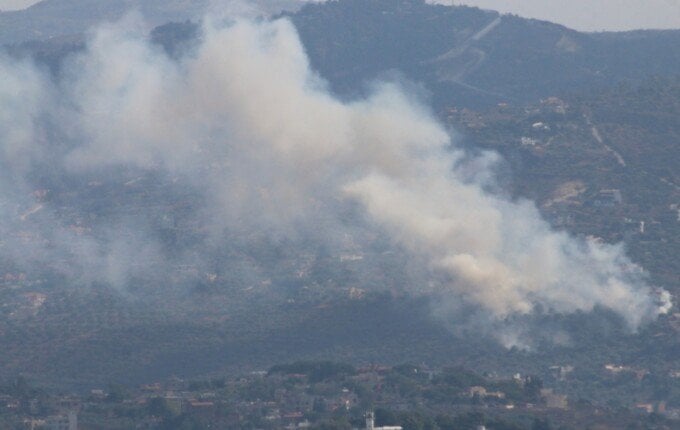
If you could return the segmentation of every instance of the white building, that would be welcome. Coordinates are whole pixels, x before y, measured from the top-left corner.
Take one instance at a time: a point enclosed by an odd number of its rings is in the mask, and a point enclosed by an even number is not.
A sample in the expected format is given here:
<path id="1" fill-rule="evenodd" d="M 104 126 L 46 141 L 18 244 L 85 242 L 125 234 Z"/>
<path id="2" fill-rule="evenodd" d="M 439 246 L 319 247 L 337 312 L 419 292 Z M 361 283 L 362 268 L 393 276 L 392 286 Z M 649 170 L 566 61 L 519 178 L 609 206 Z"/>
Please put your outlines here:
<path id="1" fill-rule="evenodd" d="M 373 412 L 371 411 L 366 414 L 366 430 L 402 430 L 402 426 L 388 426 L 376 427 L 375 424 L 375 416 Z"/>
<path id="2" fill-rule="evenodd" d="M 45 420 L 45 424 L 44 428 L 48 430 L 78 430 L 77 418 L 77 414 L 75 411 L 71 411 L 66 415 L 62 415 L 49 417 Z"/>

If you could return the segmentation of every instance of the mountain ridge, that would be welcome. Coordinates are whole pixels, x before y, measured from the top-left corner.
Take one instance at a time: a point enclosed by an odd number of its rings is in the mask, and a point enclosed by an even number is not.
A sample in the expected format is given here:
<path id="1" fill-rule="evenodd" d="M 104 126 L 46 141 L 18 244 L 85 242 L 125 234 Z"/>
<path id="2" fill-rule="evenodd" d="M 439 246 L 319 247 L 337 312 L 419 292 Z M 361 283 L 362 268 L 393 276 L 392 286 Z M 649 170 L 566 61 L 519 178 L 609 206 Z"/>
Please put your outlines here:
<path id="1" fill-rule="evenodd" d="M 460 106 L 487 107 L 502 102 L 522 103 L 561 93 L 584 91 L 628 80 L 636 82 L 648 76 L 674 74 L 680 65 L 680 30 L 661 30 L 614 33 L 581 33 L 557 24 L 463 6 L 453 7 L 427 4 L 419 0 L 400 1 L 376 0 L 368 4 L 354 0 L 344 0 L 325 4 L 309 4 L 296 14 L 288 14 L 295 24 L 311 58 L 313 67 L 331 82 L 338 93 L 351 95 L 361 93 L 366 82 L 376 79 L 389 70 L 398 69 L 409 79 L 423 83 L 431 92 L 434 105 L 439 108 L 452 104 Z M 403 46 L 403 39 L 410 40 L 409 45 Z M 349 16 L 361 17 L 350 22 Z"/>

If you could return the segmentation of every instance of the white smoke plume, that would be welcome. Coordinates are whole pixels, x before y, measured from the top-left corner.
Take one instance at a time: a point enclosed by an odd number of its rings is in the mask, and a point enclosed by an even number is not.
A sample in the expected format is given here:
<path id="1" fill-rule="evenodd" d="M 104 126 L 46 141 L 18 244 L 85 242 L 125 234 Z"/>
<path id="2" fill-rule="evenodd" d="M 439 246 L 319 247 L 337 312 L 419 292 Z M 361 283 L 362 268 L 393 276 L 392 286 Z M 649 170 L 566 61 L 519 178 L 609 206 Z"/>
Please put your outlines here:
<path id="1" fill-rule="evenodd" d="M 3 166 L 47 163 L 70 177 L 96 179 L 117 168 L 160 172 L 201 194 L 202 207 L 191 214 L 213 236 L 226 230 L 241 235 L 243 242 L 256 232 L 294 238 L 311 236 L 333 242 L 331 237 L 370 231 L 387 236 L 394 247 L 425 267 L 429 279 L 410 279 L 414 293 L 426 293 L 480 307 L 495 320 L 540 309 L 558 313 L 589 311 L 600 305 L 621 314 L 633 329 L 669 310 L 670 296 L 656 294 L 626 256 L 622 246 L 590 243 L 550 228 L 531 201 L 515 201 L 490 191 L 496 155 L 488 152 L 476 157 L 461 150 L 418 99 L 408 94 L 396 83 L 375 84 L 371 97 L 346 103 L 328 93 L 326 82 L 312 71 L 293 25 L 288 20 L 258 21 L 235 19 L 225 24 L 206 21 L 200 45 L 179 60 L 169 58 L 160 48 L 149 43 L 137 18 L 129 18 L 121 23 L 100 27 L 92 36 L 86 51 L 70 59 L 58 83 L 26 64 L 0 59 L 0 131 Z M 143 243 L 152 228 L 143 223 L 112 219 L 108 227 L 98 227 L 77 237 L 50 234 L 50 248 L 58 250 L 67 241 L 72 265 L 94 267 L 89 273 L 103 273 L 107 282 L 125 283 L 134 261 L 164 260 L 155 244 Z M 15 175 L 1 183 L 2 198 L 12 201 L 26 180 Z M 207 259 L 205 253 L 221 245 L 218 241 L 192 251 L 195 260 Z M 138 241 L 112 239 L 119 226 Z M 18 223 L 5 221 L 3 235 L 12 235 Z M 43 217 L 59 232 L 60 215 Z M 5 245 L 1 253 L 10 260 L 20 258 Z M 49 251 L 37 250 L 35 259 L 53 258 Z M 344 218 L 348 209 L 355 215 L 350 223 Z M 136 265 L 136 276 L 143 276 L 144 266 Z M 26 176 L 26 167 L 15 170 Z"/>

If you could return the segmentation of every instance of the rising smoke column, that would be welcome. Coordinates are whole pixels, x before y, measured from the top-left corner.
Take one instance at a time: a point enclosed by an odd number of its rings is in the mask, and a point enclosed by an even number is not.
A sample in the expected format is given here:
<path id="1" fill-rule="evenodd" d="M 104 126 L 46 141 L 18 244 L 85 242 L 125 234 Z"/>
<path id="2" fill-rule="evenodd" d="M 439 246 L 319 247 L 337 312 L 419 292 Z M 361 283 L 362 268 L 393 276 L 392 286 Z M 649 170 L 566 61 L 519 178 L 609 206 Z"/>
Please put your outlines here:
<path id="1" fill-rule="evenodd" d="M 425 106 L 394 83 L 375 84 L 372 96 L 345 103 L 331 96 L 324 81 L 312 71 L 294 27 L 286 20 L 259 22 L 237 19 L 225 25 L 207 23 L 198 48 L 176 62 L 146 40 L 140 23 L 133 19 L 97 29 L 85 52 L 72 59 L 65 78 L 55 85 L 33 76 L 41 97 L 52 97 L 38 116 L 52 118 L 69 141 L 54 158 L 70 174 L 89 174 L 103 168 L 125 166 L 162 171 L 191 184 L 205 196 L 206 207 L 195 214 L 214 231 L 228 230 L 237 232 L 272 231 L 285 236 L 308 235 L 312 225 L 341 230 L 349 227 L 337 221 L 339 205 L 353 205 L 359 208 L 361 226 L 387 235 L 394 247 L 404 251 L 427 267 L 432 279 L 413 279 L 414 291 L 428 291 L 478 306 L 496 320 L 533 312 L 536 307 L 559 313 L 591 310 L 596 306 L 604 306 L 622 315 L 633 329 L 669 310 L 669 296 L 656 297 L 640 273 L 621 269 L 633 266 L 620 245 L 591 244 L 550 228 L 531 201 L 511 199 L 489 191 L 496 154 L 473 156 L 456 147 Z M 5 112 L 3 128 L 14 127 L 17 136 L 40 134 L 40 121 L 10 124 Z M 0 114 L 13 99 L 1 92 Z"/>

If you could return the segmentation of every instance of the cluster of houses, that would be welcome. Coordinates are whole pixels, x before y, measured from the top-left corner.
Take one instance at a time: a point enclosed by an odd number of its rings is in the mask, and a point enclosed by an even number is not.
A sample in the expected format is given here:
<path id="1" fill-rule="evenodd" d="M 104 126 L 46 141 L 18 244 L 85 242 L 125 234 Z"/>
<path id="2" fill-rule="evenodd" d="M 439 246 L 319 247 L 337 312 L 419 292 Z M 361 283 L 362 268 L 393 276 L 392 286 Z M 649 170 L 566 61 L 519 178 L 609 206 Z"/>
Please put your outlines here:
<path id="1" fill-rule="evenodd" d="M 78 430 L 78 417 L 77 412 L 72 410 L 61 414 L 49 416 L 44 419 L 34 419 L 32 418 L 24 420 L 24 425 L 27 430 Z"/>
<path id="2" fill-rule="evenodd" d="M 71 396 L 55 397 L 38 400 L 37 398 L 26 401 L 8 394 L 2 394 L 0 397 L 0 409 L 5 409 L 1 412 L 24 416 L 20 421 L 24 429 L 29 430 L 78 430 L 78 410 L 80 407 L 80 401 L 76 398 Z M 44 410 L 50 411 L 44 414 Z"/>
<path id="3" fill-rule="evenodd" d="M 107 408 L 119 407 L 146 412 L 136 421 L 137 429 L 153 429 L 163 423 L 163 413 L 173 416 L 185 415 L 196 416 L 230 428 L 255 421 L 263 428 L 280 428 L 288 430 L 304 430 L 314 426 L 313 417 L 334 416 L 369 407 L 350 386 L 374 387 L 372 406 L 395 411 L 409 411 L 409 403 L 394 390 L 383 389 L 388 383 L 393 368 L 383 366 L 368 366 L 337 380 L 312 382 L 307 374 L 254 372 L 229 380 L 186 382 L 176 378 L 162 383 L 147 384 L 116 398 L 102 389 L 91 390 L 87 396 L 56 396 L 26 401 L 6 395 L 0 396 L 0 405 L 17 416 L 22 416 L 24 428 L 34 430 L 77 430 L 79 418 L 89 418 Z M 513 402 L 503 390 L 489 388 L 508 380 L 488 375 L 489 384 L 480 384 L 468 387 L 460 393 L 460 399 L 469 398 L 469 404 L 487 409 L 541 411 L 567 411 L 570 407 L 567 396 L 549 388 L 540 388 L 539 401 L 535 404 Z M 680 419 L 680 409 L 669 407 L 665 402 L 633 404 L 631 409 L 641 413 L 657 413 L 672 419 Z M 642 379 L 648 372 L 628 366 L 616 364 L 605 364 L 603 372 L 612 376 L 629 374 Z M 574 370 L 572 365 L 556 365 L 549 369 L 556 381 L 566 381 Z M 377 427 L 373 412 L 366 412 L 365 430 L 402 430 L 399 426 Z M 441 371 L 418 368 L 417 371 L 423 381 L 435 381 Z M 531 380 L 518 374 L 512 378 L 521 386 Z M 680 370 L 669 373 L 670 378 L 680 378 Z M 160 412 L 153 407 L 160 402 L 165 412 Z"/>

